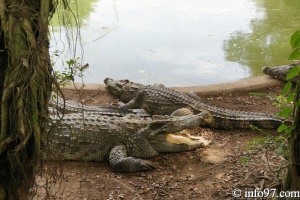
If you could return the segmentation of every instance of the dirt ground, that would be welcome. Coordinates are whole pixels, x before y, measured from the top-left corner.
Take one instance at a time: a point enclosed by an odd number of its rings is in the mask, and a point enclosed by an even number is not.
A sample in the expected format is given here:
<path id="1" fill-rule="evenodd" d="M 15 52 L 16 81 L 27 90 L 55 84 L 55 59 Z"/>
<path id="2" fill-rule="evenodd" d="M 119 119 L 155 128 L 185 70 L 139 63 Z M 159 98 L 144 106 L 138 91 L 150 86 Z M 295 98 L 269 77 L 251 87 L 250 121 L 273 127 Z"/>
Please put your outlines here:
<path id="1" fill-rule="evenodd" d="M 151 171 L 126 174 L 114 173 L 107 162 L 74 162 L 52 163 L 45 164 L 45 169 L 51 174 L 59 175 L 57 180 L 48 176 L 49 183 L 45 185 L 45 173 L 43 178 L 37 177 L 38 186 L 35 199 L 84 199 L 88 200 L 105 199 L 113 200 L 134 199 L 176 199 L 180 200 L 193 199 L 233 199 L 232 192 L 236 187 L 243 192 L 252 188 L 273 188 L 280 182 L 274 170 L 279 169 L 285 162 L 284 156 L 278 156 L 272 148 L 275 143 L 269 142 L 267 147 L 257 144 L 253 150 L 248 142 L 266 135 L 256 130 L 232 130 L 200 129 L 195 133 L 213 140 L 209 147 L 182 153 L 162 154 L 150 159 L 158 168 Z M 283 86 L 271 86 L 252 93 L 236 93 L 213 96 L 201 96 L 202 100 L 209 104 L 229 109 L 262 112 L 272 114 L 278 112 L 278 108 L 273 105 L 276 100 L 276 95 L 280 94 Z M 87 105 L 107 105 L 112 103 L 116 100 L 111 96 L 99 91 L 83 91 L 79 94 L 71 90 L 63 90 L 67 99 L 80 100 Z M 63 167 L 53 172 L 53 167 L 59 164 Z M 267 132 L 274 136 L 279 135 L 273 130 Z"/>

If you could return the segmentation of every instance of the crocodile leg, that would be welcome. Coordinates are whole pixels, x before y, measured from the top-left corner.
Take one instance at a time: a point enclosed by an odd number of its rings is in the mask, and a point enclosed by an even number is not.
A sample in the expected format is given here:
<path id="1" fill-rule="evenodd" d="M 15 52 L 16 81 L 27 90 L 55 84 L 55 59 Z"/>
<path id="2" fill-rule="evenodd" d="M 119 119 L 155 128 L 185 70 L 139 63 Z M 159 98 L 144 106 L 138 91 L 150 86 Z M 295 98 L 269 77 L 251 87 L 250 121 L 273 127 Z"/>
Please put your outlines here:
<path id="1" fill-rule="evenodd" d="M 109 159 L 109 161 L 114 171 L 121 172 L 129 172 L 144 171 L 154 169 L 156 168 L 152 162 L 151 164 L 151 162 L 139 159 L 136 159 L 132 157 L 127 157 L 126 149 L 125 145 L 116 145 L 118 146 L 114 146 L 110 152 Z"/>
<path id="2" fill-rule="evenodd" d="M 128 102 L 123 104 L 124 105 L 120 104 L 119 103 L 119 108 L 126 109 L 128 109 L 141 108 L 144 100 L 144 93 L 146 92 L 142 91 L 138 93 L 137 96 L 132 99 Z"/>

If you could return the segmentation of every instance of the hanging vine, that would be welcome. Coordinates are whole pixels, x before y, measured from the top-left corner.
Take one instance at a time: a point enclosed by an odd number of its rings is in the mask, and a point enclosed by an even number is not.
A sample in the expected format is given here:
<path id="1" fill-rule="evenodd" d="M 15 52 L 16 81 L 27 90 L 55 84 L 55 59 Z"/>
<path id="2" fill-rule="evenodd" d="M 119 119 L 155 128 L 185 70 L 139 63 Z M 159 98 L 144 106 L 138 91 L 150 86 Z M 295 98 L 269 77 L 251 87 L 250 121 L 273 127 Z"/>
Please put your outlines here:
<path id="1" fill-rule="evenodd" d="M 50 97 L 52 84 L 52 67 L 51 69 L 48 48 L 48 27 L 49 13 L 53 11 L 53 5 L 51 0 L 31 1 L 27 1 L 9 0 L 11 1 L 0 0 L 0 19 L 1 17 L 0 36 L 1 43 L 0 56 L 1 61 L 0 70 L 2 73 L 0 83 L 2 93 L 1 93 L 0 148 L 0 199 L 19 199 L 21 194 L 25 196 L 34 182 L 34 173 L 40 156 L 41 140 L 45 131 L 48 113 L 48 102 Z"/>

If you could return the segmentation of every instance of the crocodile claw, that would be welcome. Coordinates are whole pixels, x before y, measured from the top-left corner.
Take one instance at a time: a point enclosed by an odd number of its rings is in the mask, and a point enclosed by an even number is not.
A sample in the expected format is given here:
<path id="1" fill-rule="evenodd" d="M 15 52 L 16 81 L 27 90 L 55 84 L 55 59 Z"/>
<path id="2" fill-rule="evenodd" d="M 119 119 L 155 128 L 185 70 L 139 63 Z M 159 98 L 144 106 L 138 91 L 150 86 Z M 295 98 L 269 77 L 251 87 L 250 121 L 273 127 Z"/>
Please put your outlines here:
<path id="1" fill-rule="evenodd" d="M 153 162 L 144 160 L 140 160 L 140 161 L 139 165 L 140 163 L 139 169 L 140 167 L 139 171 L 143 171 L 152 170 L 157 168 Z"/>

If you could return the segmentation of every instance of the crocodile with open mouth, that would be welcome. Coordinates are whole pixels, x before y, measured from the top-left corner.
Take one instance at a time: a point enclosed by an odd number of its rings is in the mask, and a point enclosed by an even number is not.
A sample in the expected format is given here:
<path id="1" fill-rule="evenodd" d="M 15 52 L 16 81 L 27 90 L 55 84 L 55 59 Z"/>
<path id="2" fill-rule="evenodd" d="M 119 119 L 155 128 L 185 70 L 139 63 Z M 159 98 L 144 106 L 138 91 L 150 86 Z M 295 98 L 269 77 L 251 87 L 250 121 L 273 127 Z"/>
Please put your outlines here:
<path id="1" fill-rule="evenodd" d="M 112 116 L 108 116 L 90 112 L 83 112 L 79 113 L 72 113 L 64 115 L 61 120 L 58 115 L 51 115 L 52 122 L 50 130 L 45 142 L 44 156 L 48 159 L 74 160 L 77 161 L 100 161 L 109 160 L 114 171 L 123 172 L 132 172 L 148 170 L 155 168 L 154 164 L 148 161 L 141 159 L 152 157 L 160 153 L 171 152 L 180 152 L 192 150 L 208 145 L 209 141 L 201 137 L 192 136 L 187 133 L 181 131 L 197 128 L 200 124 L 209 123 L 212 119 L 208 113 L 201 113 L 196 115 L 182 116 L 163 116 L 141 117 L 136 115 L 130 114 L 123 117 Z"/>

